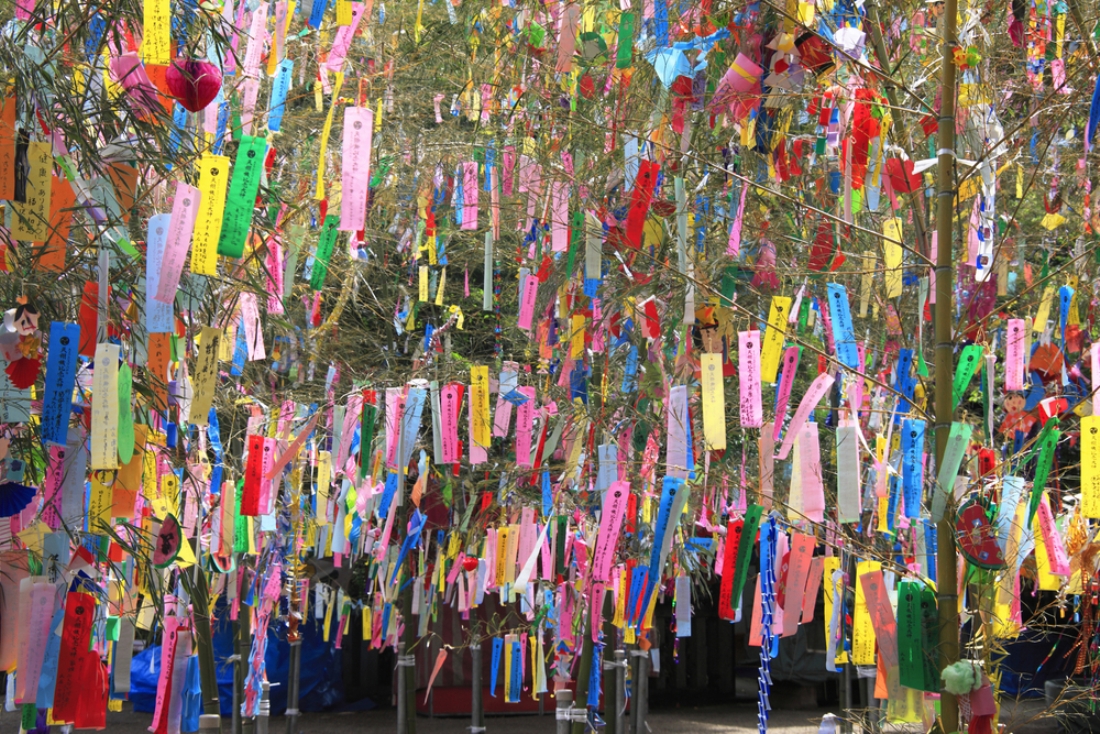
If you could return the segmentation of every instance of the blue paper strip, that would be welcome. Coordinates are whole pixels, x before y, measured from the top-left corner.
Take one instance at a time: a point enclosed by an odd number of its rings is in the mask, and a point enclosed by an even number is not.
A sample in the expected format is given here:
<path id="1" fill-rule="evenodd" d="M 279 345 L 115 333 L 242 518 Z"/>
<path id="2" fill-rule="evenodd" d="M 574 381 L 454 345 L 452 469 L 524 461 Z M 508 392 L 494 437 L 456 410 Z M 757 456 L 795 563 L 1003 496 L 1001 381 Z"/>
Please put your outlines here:
<path id="1" fill-rule="evenodd" d="M 491 666 L 491 676 L 490 695 L 496 698 L 496 690 L 501 660 L 503 654 L 504 642 L 502 638 L 493 638 L 493 644 Z"/>
<path id="2" fill-rule="evenodd" d="M 47 360 L 44 397 L 41 420 L 41 435 L 44 442 L 65 445 L 67 437 L 69 418 L 71 412 L 77 355 L 80 341 L 80 328 L 78 324 L 58 322 L 51 322 L 49 334 L 49 350 Z"/>
<path id="3" fill-rule="evenodd" d="M 831 325 L 838 359 L 845 366 L 856 371 L 860 369 L 858 352 L 848 296 L 844 285 L 830 282 L 827 286 Z"/>
<path id="4" fill-rule="evenodd" d="M 281 128 L 281 124 L 286 108 L 285 104 L 292 77 L 293 67 L 293 60 L 288 58 L 283 60 L 277 68 L 272 88 L 268 119 L 268 127 L 271 132 L 278 132 Z"/>
<path id="5" fill-rule="evenodd" d="M 919 518 L 921 514 L 921 498 L 923 487 L 923 451 L 926 423 L 918 419 L 907 419 L 903 422 L 901 439 L 902 449 L 902 471 L 905 518 Z"/>

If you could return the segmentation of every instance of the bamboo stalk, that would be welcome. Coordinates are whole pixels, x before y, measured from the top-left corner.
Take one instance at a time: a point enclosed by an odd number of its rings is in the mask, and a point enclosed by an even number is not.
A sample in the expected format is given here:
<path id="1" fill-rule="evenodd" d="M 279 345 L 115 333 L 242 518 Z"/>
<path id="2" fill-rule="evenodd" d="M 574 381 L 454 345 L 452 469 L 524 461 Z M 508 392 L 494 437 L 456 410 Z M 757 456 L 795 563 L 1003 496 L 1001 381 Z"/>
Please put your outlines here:
<path id="1" fill-rule="evenodd" d="M 941 466 L 946 452 L 953 410 L 953 332 L 951 319 L 953 310 L 953 213 L 956 194 L 955 177 L 955 129 L 956 73 L 953 50 L 957 42 L 957 0 L 947 0 L 942 21 L 941 109 L 938 117 L 937 222 L 938 241 L 936 271 L 937 277 L 934 331 L 935 335 L 935 400 L 936 466 Z M 957 591 L 957 562 L 954 527 L 955 511 L 950 505 L 937 526 L 937 595 L 939 630 L 939 659 L 942 670 L 959 659 L 959 621 Z M 945 690 L 941 695 L 940 723 L 945 734 L 952 734 L 958 730 L 959 710 L 957 698 Z"/>

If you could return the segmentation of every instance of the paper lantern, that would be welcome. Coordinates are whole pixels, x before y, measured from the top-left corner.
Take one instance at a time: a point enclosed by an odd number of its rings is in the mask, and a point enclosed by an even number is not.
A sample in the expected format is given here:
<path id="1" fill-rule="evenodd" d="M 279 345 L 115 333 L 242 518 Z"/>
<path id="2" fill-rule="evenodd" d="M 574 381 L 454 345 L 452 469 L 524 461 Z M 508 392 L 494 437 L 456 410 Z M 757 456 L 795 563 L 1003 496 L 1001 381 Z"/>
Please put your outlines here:
<path id="1" fill-rule="evenodd" d="M 176 59 L 167 71 L 167 84 L 170 92 L 186 110 L 193 112 L 198 112 L 206 108 L 216 97 L 221 87 L 222 75 L 218 67 L 212 63 L 191 59 Z"/>

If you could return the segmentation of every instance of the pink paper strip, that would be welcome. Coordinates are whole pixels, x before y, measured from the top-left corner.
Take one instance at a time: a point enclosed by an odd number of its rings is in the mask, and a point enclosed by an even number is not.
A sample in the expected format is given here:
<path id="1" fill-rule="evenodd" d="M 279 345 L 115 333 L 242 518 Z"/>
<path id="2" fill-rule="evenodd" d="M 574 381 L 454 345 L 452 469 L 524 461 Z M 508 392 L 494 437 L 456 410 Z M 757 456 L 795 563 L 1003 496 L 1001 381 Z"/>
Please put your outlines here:
<path id="1" fill-rule="evenodd" d="M 263 455 L 259 496 L 259 502 L 260 514 L 269 514 L 273 511 L 274 497 L 272 493 L 272 480 L 266 478 L 275 462 L 275 439 L 266 437 L 263 440 Z"/>
<path id="2" fill-rule="evenodd" d="M 242 82 L 243 92 L 241 99 L 241 130 L 244 135 L 252 135 L 252 125 L 260 84 L 258 79 L 252 77 L 248 77 Z"/>
<path id="3" fill-rule="evenodd" d="M 345 107 L 342 143 L 342 192 L 339 231 L 358 232 L 365 227 L 371 164 L 374 112 L 368 107 Z"/>
<path id="4" fill-rule="evenodd" d="M 295 457 L 307 438 L 313 431 L 317 423 L 320 412 L 315 412 L 306 425 L 274 463 L 269 472 L 265 475 L 267 479 L 271 479 L 276 475 Z"/>
<path id="5" fill-rule="evenodd" d="M 824 519 L 825 502 L 819 441 L 818 424 L 813 422 L 806 422 L 800 430 L 800 449 L 803 513 L 810 522 L 821 523 Z"/>
<path id="6" fill-rule="evenodd" d="M 773 427 L 773 441 L 779 440 L 784 417 L 787 410 L 790 395 L 800 359 L 800 352 L 799 347 L 793 346 L 786 349 L 782 358 L 781 375 L 782 375 L 780 387 L 775 413 L 775 419 Z"/>
<path id="7" fill-rule="evenodd" d="M 560 74 L 567 74 L 572 71 L 573 61 L 581 11 L 578 3 L 570 3 L 564 6 L 564 13 L 561 18 L 561 27 L 555 71 Z"/>
<path id="8" fill-rule="evenodd" d="M 815 542 L 813 537 L 799 532 L 793 532 L 791 538 L 791 547 L 788 559 L 788 568 L 784 588 L 784 620 L 782 636 L 790 636 L 796 634 L 799 625 L 800 613 L 804 606 L 803 602 L 806 589 L 806 583 L 810 572 L 812 556 Z"/>
<path id="9" fill-rule="evenodd" d="M 1009 319 L 1005 345 L 1006 352 L 1005 363 L 1005 389 L 1009 391 L 1024 390 L 1024 371 L 1025 367 L 1024 348 L 1026 322 L 1022 319 Z"/>
<path id="10" fill-rule="evenodd" d="M 285 313 L 282 298 L 284 291 L 284 266 L 282 242 L 282 236 L 280 232 L 276 232 L 268 239 L 266 263 L 268 274 L 268 296 L 267 307 L 269 315 L 281 315 Z"/>
<path id="11" fill-rule="evenodd" d="M 531 468 L 531 449 L 533 421 L 537 406 L 535 388 L 531 386 L 518 387 L 519 392 L 527 397 L 527 401 L 518 407 L 515 444 L 516 460 L 517 466 L 521 468 Z"/>
<path id="12" fill-rule="evenodd" d="M 437 656 L 429 679 L 425 696 L 425 702 L 430 695 L 432 687 L 448 656 L 448 652 L 446 648 L 441 648 Z"/>
<path id="13" fill-rule="evenodd" d="M 567 252 L 569 244 L 569 215 L 568 208 L 570 193 L 570 187 L 567 182 L 554 180 L 550 186 L 550 211 L 552 252 Z"/>
<path id="14" fill-rule="evenodd" d="M 530 332 L 531 330 L 538 290 L 538 278 L 534 275 L 528 275 L 525 281 L 518 320 L 518 328 Z"/>
<path id="15" fill-rule="evenodd" d="M 269 5 L 267 2 L 261 2 L 252 14 L 249 36 L 243 63 L 244 76 L 258 79 L 260 72 L 261 56 L 267 37 L 266 25 Z"/>
<path id="16" fill-rule="evenodd" d="M 354 436 L 355 426 L 361 413 L 363 399 L 362 392 L 357 391 L 348 398 L 341 433 L 341 439 L 337 454 L 335 466 L 341 469 L 345 465 L 352 440 Z"/>
<path id="17" fill-rule="evenodd" d="M 442 434 L 441 438 L 443 463 L 449 464 L 459 462 L 460 454 L 458 442 L 458 419 L 460 411 L 460 385 L 456 383 L 445 385 L 441 391 L 441 422 Z"/>
<path id="18" fill-rule="evenodd" d="M 616 548 L 630 493 L 630 483 L 616 480 L 604 494 L 600 524 L 593 559 L 593 580 L 597 582 L 606 582 L 610 580 L 610 571 Z"/>
<path id="19" fill-rule="evenodd" d="M 162 257 L 158 288 L 153 298 L 163 303 L 174 303 L 184 264 L 190 245 L 202 193 L 196 188 L 180 181 L 176 186 L 167 239 Z"/>
<path id="20" fill-rule="evenodd" d="M 401 419 L 405 405 L 405 390 L 401 387 L 386 389 L 386 415 L 385 419 L 386 427 L 386 462 L 388 468 L 396 470 L 398 442 L 398 433 Z"/>
<path id="21" fill-rule="evenodd" d="M 739 332 L 739 360 L 740 420 L 743 428 L 760 428 L 763 424 L 760 366 L 760 331 Z"/>
<path id="22" fill-rule="evenodd" d="M 810 386 L 804 396 L 789 426 L 782 445 L 776 457 L 780 460 L 785 460 L 790 452 L 794 440 L 811 413 L 836 380 L 832 375 L 826 372 L 819 375 Z"/>
<path id="23" fill-rule="evenodd" d="M 463 194 L 464 198 L 461 230 L 477 230 L 479 225 L 479 217 L 478 204 L 479 200 L 478 179 L 478 163 L 473 161 L 463 163 Z"/>
<path id="24" fill-rule="evenodd" d="M 341 71 L 352 41 L 360 23 L 365 14 L 365 5 L 360 2 L 356 2 L 352 4 L 353 10 L 351 25 L 339 27 L 336 33 L 326 64 L 326 69 L 334 73 Z"/>
<path id="25" fill-rule="evenodd" d="M 824 565 L 824 558 L 820 556 L 812 557 L 811 565 L 806 582 L 805 592 L 803 596 L 802 619 L 802 624 L 809 624 L 813 619 L 816 606 L 817 594 L 822 581 Z"/>
<path id="26" fill-rule="evenodd" d="M 731 227 L 727 247 L 727 255 L 735 258 L 739 258 L 741 238 L 743 225 L 743 216 L 749 187 L 747 183 L 743 183 L 736 217 Z"/>
<path id="27" fill-rule="evenodd" d="M 43 502 L 41 519 L 55 532 L 61 528 L 60 511 L 62 500 L 62 488 L 65 474 L 64 463 L 66 451 L 66 446 L 60 445 L 49 445 L 48 452 L 49 456 L 45 480 L 42 488 Z"/>
<path id="28" fill-rule="evenodd" d="M 266 359 L 266 351 L 263 338 L 256 293 L 246 291 L 241 293 L 240 298 L 241 313 L 244 324 L 247 349 L 249 361 L 261 361 Z"/>
<path id="29" fill-rule="evenodd" d="M 468 420 L 468 439 L 470 454 L 470 462 L 472 466 L 480 465 L 488 460 L 486 448 L 478 445 L 474 438 L 474 416 L 471 399 L 466 401 L 471 407 L 467 410 Z"/>
<path id="30" fill-rule="evenodd" d="M 896 622 L 886 590 L 882 570 L 862 574 L 859 579 L 864 591 L 867 609 L 871 619 L 879 654 L 886 668 L 890 669 L 898 665 Z"/>

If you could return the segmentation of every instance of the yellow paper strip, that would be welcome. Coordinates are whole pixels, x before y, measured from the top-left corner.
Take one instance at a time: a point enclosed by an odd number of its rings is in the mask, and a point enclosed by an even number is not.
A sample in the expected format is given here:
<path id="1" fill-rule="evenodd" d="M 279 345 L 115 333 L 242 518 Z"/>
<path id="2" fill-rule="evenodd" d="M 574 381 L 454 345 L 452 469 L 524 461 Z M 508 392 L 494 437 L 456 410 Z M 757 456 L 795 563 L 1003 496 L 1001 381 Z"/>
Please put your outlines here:
<path id="1" fill-rule="evenodd" d="M 726 446 L 726 428 L 722 354 L 706 353 L 701 356 L 701 379 L 704 439 L 706 450 L 724 450 Z"/>
<path id="2" fill-rule="evenodd" d="M 212 276 L 217 275 L 217 249 L 224 214 L 226 190 L 229 176 L 229 159 L 223 155 L 203 154 L 199 164 L 199 188 L 201 196 L 193 233 L 190 266 L 192 274 Z"/>
<path id="3" fill-rule="evenodd" d="M 92 407 L 89 467 L 94 470 L 113 470 L 118 468 L 118 432 L 119 410 L 118 380 L 120 348 L 117 344 L 99 343 L 96 348 L 92 392 Z"/>
<path id="4" fill-rule="evenodd" d="M 775 383 L 782 354 L 786 330 L 790 314 L 791 298 L 782 296 L 774 296 L 771 301 L 769 312 L 767 328 L 763 338 L 761 357 L 761 382 L 771 384 Z"/>
<path id="5" fill-rule="evenodd" d="M 902 221 L 898 218 L 892 218 L 883 222 L 884 251 L 886 287 L 886 298 L 892 298 L 902 295 L 902 271 L 903 251 L 900 245 L 889 240 L 893 240 L 900 243 L 902 239 Z"/>
<path id="6" fill-rule="evenodd" d="M 171 61 L 171 12 L 169 0 L 144 0 L 143 7 L 143 29 L 141 50 L 145 64 L 168 65 Z"/>
<path id="7" fill-rule="evenodd" d="M 26 197 L 23 203 L 13 201 L 10 234 L 12 239 L 40 242 L 46 241 L 49 235 L 50 211 L 53 161 L 50 144 L 43 142 L 30 142 L 27 148 L 27 155 L 29 170 L 26 182 Z"/>
<path id="8" fill-rule="evenodd" d="M 189 420 L 192 424 L 203 426 L 208 425 L 208 416 L 212 403 L 217 382 L 217 370 L 222 329 L 207 326 L 202 328 L 197 347 L 198 353 L 196 357 L 194 373 L 192 378 L 193 388 L 193 398 Z"/>
<path id="9" fill-rule="evenodd" d="M 874 561 L 858 562 L 855 585 L 855 603 L 852 626 L 853 632 L 852 642 L 853 662 L 857 665 L 876 666 L 875 649 L 875 634 L 867 607 L 862 584 L 859 578 L 868 573 L 872 573 L 881 569 L 881 563 Z"/>
<path id="10" fill-rule="evenodd" d="M 343 72 L 337 72 L 335 76 L 335 82 L 332 99 L 323 129 L 320 147 L 320 153 L 317 174 L 317 182 L 314 199 L 319 200 L 325 199 L 325 187 L 324 182 L 326 153 L 334 116 L 344 78 Z"/>
<path id="11" fill-rule="evenodd" d="M 1082 515 L 1087 518 L 1100 518 L 1100 415 L 1091 415 L 1080 418 L 1081 446 L 1081 469 Z"/>
<path id="12" fill-rule="evenodd" d="M 491 442 L 490 429 L 490 415 L 488 377 L 488 366 L 473 366 L 471 370 L 471 400 L 470 407 L 473 419 L 473 439 L 478 446 L 488 448 Z"/>

